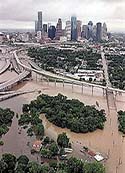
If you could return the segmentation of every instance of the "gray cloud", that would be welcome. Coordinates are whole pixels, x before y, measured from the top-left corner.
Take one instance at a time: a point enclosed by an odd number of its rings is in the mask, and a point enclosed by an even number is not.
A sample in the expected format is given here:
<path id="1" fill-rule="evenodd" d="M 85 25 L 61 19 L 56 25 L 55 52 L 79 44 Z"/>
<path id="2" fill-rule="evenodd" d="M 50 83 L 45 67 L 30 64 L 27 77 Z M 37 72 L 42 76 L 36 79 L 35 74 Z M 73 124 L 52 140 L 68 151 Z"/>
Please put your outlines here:
<path id="1" fill-rule="evenodd" d="M 43 10 L 43 18 L 45 22 L 51 22 L 49 21 L 56 22 L 59 16 L 60 17 L 64 20 L 63 21 L 69 19 L 72 14 L 76 14 L 81 21 L 86 22 L 89 20 L 93 20 L 94 22 L 103 21 L 107 21 L 110 29 L 117 28 L 116 26 L 119 19 L 123 21 L 125 21 L 124 10 L 125 12 L 125 0 L 2 0 L 4 1 L 0 1 L 0 27 L 7 26 L 11 26 L 15 27 L 20 26 L 24 27 L 25 23 L 27 27 L 33 27 L 33 21 L 37 19 L 37 11 L 41 10 L 42 12 Z M 122 29 L 125 29 L 125 26 L 122 25 Z"/>

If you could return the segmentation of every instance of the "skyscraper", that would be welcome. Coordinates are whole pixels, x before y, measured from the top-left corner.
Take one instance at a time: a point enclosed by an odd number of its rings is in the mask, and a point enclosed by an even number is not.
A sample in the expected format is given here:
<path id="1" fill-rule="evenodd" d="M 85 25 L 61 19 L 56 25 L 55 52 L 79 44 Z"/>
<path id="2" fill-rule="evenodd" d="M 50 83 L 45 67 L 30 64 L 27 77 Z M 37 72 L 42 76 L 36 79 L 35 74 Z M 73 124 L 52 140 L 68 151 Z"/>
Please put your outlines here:
<path id="1" fill-rule="evenodd" d="M 74 16 L 72 16 L 71 19 L 71 41 L 77 41 L 77 18 Z"/>
<path id="2" fill-rule="evenodd" d="M 107 31 L 107 27 L 106 23 L 103 23 L 102 32 L 102 39 L 104 40 L 108 40 Z"/>
<path id="3" fill-rule="evenodd" d="M 58 40 L 60 40 L 60 38 L 62 35 L 62 21 L 59 17 L 58 22 L 56 28 L 56 34 L 55 38 Z"/>
<path id="4" fill-rule="evenodd" d="M 55 26 L 50 26 L 48 29 L 48 37 L 52 39 L 52 41 L 55 37 L 56 30 Z"/>
<path id="5" fill-rule="evenodd" d="M 95 24 L 93 27 L 93 40 L 96 41 L 96 36 L 97 26 Z"/>
<path id="6" fill-rule="evenodd" d="M 38 28 L 38 21 L 35 21 L 35 31 L 37 34 Z"/>
<path id="7" fill-rule="evenodd" d="M 93 37 L 93 22 L 91 21 L 89 21 L 88 26 L 87 39 L 92 39 Z"/>
<path id="8" fill-rule="evenodd" d="M 65 28 L 67 40 L 70 41 L 71 39 L 71 21 L 66 21 L 66 27 Z"/>
<path id="9" fill-rule="evenodd" d="M 35 21 L 35 31 L 37 34 L 38 31 L 42 31 L 42 12 L 40 10 L 38 13 L 38 19 L 39 20 Z"/>
<path id="10" fill-rule="evenodd" d="M 47 27 L 48 29 L 47 24 L 43 24 L 43 32 L 46 33 L 47 33 Z"/>
<path id="11" fill-rule="evenodd" d="M 42 12 L 40 10 L 38 13 L 38 22 L 37 26 L 38 26 L 37 30 L 40 31 L 42 31 Z"/>
<path id="12" fill-rule="evenodd" d="M 102 38 L 102 23 L 98 22 L 100 23 L 97 23 L 96 36 L 96 40 L 97 42 L 101 42 Z"/>
<path id="13" fill-rule="evenodd" d="M 77 20 L 77 38 L 81 38 L 81 28 L 82 22 L 79 20 Z"/>
<path id="14" fill-rule="evenodd" d="M 82 28 L 82 38 L 83 38 L 87 39 L 88 27 L 87 25 L 83 25 Z"/>

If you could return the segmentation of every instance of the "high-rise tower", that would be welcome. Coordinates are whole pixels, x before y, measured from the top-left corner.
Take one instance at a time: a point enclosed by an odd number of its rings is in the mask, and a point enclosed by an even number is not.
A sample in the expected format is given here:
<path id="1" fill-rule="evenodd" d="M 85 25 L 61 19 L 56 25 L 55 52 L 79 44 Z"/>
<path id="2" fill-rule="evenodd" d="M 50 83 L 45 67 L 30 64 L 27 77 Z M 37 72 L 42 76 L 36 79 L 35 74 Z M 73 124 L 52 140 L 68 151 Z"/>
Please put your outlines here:
<path id="1" fill-rule="evenodd" d="M 42 11 L 39 11 L 38 14 L 38 20 L 37 27 L 37 31 L 42 31 Z"/>
<path id="2" fill-rule="evenodd" d="M 62 21 L 59 17 L 58 22 L 56 28 L 56 39 L 59 40 L 60 40 L 60 38 L 62 35 Z"/>
<path id="3" fill-rule="evenodd" d="M 100 23 L 97 23 L 96 36 L 96 40 L 97 42 L 101 42 L 102 38 L 102 23 L 98 22 Z"/>
<path id="4" fill-rule="evenodd" d="M 66 27 L 65 28 L 67 40 L 70 41 L 71 39 L 71 21 L 66 21 Z"/>
<path id="5" fill-rule="evenodd" d="M 72 16 L 71 19 L 71 41 L 77 41 L 77 18 L 74 16 Z"/>
<path id="6" fill-rule="evenodd" d="M 93 39 L 93 22 L 91 21 L 89 21 L 88 26 L 87 39 Z"/>
<path id="7" fill-rule="evenodd" d="M 78 39 L 81 38 L 81 28 L 82 22 L 79 20 L 77 20 L 77 37 Z"/>

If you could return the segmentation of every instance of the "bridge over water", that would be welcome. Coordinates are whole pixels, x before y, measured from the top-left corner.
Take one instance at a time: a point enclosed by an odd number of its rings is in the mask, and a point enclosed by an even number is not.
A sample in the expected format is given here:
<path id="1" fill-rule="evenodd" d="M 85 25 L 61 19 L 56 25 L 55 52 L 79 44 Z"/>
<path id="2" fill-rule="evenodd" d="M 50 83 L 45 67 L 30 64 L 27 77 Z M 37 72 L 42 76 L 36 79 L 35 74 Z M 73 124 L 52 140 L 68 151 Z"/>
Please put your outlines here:
<path id="1" fill-rule="evenodd" d="M 68 83 L 74 85 L 78 85 L 82 87 L 82 93 L 83 91 L 83 87 L 91 87 L 92 89 L 92 94 L 94 89 L 95 88 L 99 88 L 103 90 L 103 93 L 110 92 L 108 93 L 113 92 L 115 93 L 115 96 L 118 92 L 120 94 L 125 93 L 125 90 L 122 90 L 106 86 L 99 85 L 85 82 L 80 81 L 66 77 L 59 75 L 46 71 L 42 69 L 40 71 L 40 68 L 36 66 L 38 65 L 34 64 L 36 63 L 30 62 L 30 65 L 33 67 L 30 67 L 21 63 L 17 55 L 17 51 L 14 51 L 13 53 L 18 64 L 24 68 L 26 70 L 28 70 L 36 73 L 42 76 L 44 76 L 49 80 L 47 81 L 52 80 L 56 81 L 55 82 L 55 86 L 56 84 L 56 82 L 63 82 L 63 87 L 65 83 Z"/>

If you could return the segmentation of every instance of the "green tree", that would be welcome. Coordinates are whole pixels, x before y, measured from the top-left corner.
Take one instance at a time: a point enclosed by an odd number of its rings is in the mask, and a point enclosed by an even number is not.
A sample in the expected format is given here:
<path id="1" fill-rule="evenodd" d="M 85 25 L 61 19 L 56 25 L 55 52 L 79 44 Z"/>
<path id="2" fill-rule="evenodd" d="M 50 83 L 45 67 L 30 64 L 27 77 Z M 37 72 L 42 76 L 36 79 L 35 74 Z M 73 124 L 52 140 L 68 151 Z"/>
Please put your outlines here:
<path id="1" fill-rule="evenodd" d="M 28 173 L 41 173 L 41 169 L 42 169 L 40 165 L 36 162 L 32 162 L 34 161 L 30 162 L 29 161 L 27 168 L 28 166 Z"/>
<path id="2" fill-rule="evenodd" d="M 51 144 L 49 150 L 50 148 L 50 150 L 52 154 L 52 156 L 56 156 L 57 155 L 59 150 L 57 144 L 55 142 Z"/>
<path id="3" fill-rule="evenodd" d="M 58 168 L 57 161 L 51 161 L 50 163 L 49 161 L 49 166 L 53 168 L 55 170 Z"/>
<path id="4" fill-rule="evenodd" d="M 63 134 L 59 134 L 57 140 L 57 142 L 59 146 L 64 148 L 68 147 L 69 142 L 69 138 L 67 137 L 66 133 L 61 133 Z"/>
<path id="5" fill-rule="evenodd" d="M 27 165 L 29 161 L 29 158 L 25 155 L 21 155 L 17 160 L 18 164 L 22 164 Z"/>
<path id="6" fill-rule="evenodd" d="M 85 163 L 84 168 L 84 172 L 87 173 L 105 173 L 105 169 L 103 165 L 101 163 L 97 162 L 92 162 L 94 163 Z"/>
<path id="7" fill-rule="evenodd" d="M 67 162 L 67 172 L 70 173 L 83 173 L 83 162 L 82 161 L 75 158 L 70 158 Z M 90 172 L 89 171 L 89 173 L 90 173 Z M 96 171 L 96 173 L 97 173 L 97 172 Z"/>
<path id="8" fill-rule="evenodd" d="M 44 136 L 44 125 L 43 127 L 42 123 L 40 123 L 38 124 L 33 127 L 34 129 L 35 134 L 39 136 Z"/>
<path id="9" fill-rule="evenodd" d="M 45 137 L 43 143 L 44 145 L 49 144 L 50 140 L 49 137 Z"/>
<path id="10" fill-rule="evenodd" d="M 4 173 L 5 171 L 5 169 L 6 171 L 8 166 L 7 163 L 1 160 L 0 163 L 0 169 L 1 173 Z"/>
<path id="11" fill-rule="evenodd" d="M 6 173 L 11 172 L 13 172 L 15 168 L 16 164 L 16 157 L 14 155 L 5 153 L 5 154 L 2 155 L 2 157 L 1 161 L 5 162 L 7 165 Z"/>

